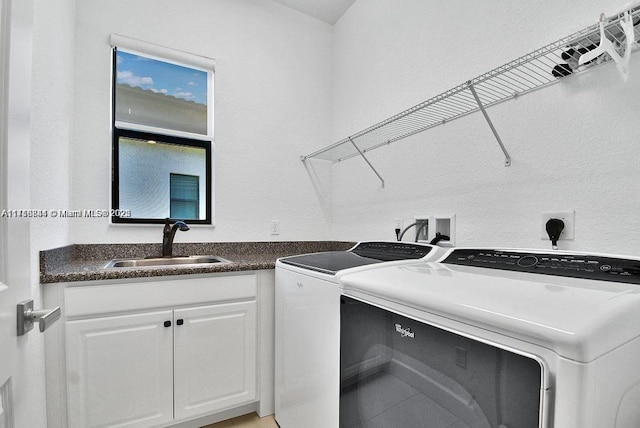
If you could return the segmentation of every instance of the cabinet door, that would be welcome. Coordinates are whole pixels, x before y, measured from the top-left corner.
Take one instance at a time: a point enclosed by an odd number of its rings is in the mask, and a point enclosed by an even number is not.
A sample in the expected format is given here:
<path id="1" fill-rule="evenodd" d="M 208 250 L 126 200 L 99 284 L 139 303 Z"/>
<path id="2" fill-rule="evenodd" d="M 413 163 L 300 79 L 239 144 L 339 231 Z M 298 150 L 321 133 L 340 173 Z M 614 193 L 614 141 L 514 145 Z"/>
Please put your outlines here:
<path id="1" fill-rule="evenodd" d="M 256 301 L 249 301 L 175 310 L 175 363 L 174 368 L 175 416 L 177 420 L 192 416 L 211 412 L 254 401 L 256 396 Z"/>
<path id="2" fill-rule="evenodd" d="M 172 404 L 173 392 L 173 347 L 172 310 L 149 313 L 70 321 L 66 323 L 67 386 L 70 428 L 109 427 L 150 427 L 174 420 Z"/>

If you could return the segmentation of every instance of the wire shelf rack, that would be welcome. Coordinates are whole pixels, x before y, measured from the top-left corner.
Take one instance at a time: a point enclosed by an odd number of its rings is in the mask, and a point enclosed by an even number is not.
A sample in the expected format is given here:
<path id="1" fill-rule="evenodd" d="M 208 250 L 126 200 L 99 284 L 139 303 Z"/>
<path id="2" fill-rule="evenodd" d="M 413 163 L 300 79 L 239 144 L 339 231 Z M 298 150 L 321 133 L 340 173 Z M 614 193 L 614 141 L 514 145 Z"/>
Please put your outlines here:
<path id="1" fill-rule="evenodd" d="M 479 111 L 483 112 L 506 157 L 505 166 L 510 165 L 510 159 L 484 109 L 533 91 L 554 84 L 564 77 L 577 72 L 581 72 L 595 65 L 612 61 L 612 56 L 605 52 L 584 64 L 579 63 L 580 57 L 592 51 L 595 53 L 601 42 L 601 34 L 605 34 L 621 56 L 625 49 L 625 43 L 628 38 L 625 33 L 623 20 L 630 20 L 633 24 L 633 32 L 636 40 L 640 40 L 640 6 L 636 3 L 635 7 L 629 8 L 612 17 L 601 16 L 600 22 L 527 54 L 468 81 L 326 147 L 300 158 L 304 161 L 310 158 L 338 162 L 361 155 L 382 181 L 384 188 L 384 181 L 365 157 L 364 153 Z M 630 53 L 631 45 L 627 45 Z"/>

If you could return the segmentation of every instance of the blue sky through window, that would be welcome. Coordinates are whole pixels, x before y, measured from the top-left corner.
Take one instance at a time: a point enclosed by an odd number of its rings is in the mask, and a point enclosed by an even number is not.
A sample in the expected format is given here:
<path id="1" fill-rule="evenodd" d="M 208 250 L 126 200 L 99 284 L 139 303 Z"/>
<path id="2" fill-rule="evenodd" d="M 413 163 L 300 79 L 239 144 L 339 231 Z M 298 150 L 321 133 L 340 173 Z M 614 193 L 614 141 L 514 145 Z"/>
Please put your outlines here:
<path id="1" fill-rule="evenodd" d="M 124 84 L 179 98 L 193 101 L 200 104 L 207 105 L 207 73 L 202 71 L 118 50 L 117 55 L 117 84 Z"/>

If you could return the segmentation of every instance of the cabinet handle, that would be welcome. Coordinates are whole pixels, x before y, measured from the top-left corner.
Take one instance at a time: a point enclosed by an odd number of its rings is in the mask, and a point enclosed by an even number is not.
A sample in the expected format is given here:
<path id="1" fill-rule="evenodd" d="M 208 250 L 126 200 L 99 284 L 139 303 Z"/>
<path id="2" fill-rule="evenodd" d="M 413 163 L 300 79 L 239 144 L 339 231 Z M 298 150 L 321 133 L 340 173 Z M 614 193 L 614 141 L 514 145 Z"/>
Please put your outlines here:
<path id="1" fill-rule="evenodd" d="M 178 323 L 176 324 L 180 326 L 184 324 L 184 320 L 183 319 L 179 319 L 175 322 Z"/>
<path id="2" fill-rule="evenodd" d="M 165 321 L 164 323 L 164 327 L 170 327 L 171 325 L 171 321 Z"/>

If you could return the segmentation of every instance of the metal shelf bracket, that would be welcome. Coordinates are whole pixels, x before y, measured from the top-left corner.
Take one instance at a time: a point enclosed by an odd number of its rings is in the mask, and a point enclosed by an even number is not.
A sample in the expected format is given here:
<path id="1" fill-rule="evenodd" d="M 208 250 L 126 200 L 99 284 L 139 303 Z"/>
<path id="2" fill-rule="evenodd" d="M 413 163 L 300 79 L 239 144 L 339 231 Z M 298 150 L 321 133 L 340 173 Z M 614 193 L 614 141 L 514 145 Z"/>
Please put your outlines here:
<path id="1" fill-rule="evenodd" d="M 480 110 L 485 118 L 505 157 L 505 167 L 511 166 L 511 158 L 504 145 L 502 142 L 500 137 L 495 128 L 484 107 L 471 81 L 467 81 L 468 87 L 476 101 Z"/>
<path id="2" fill-rule="evenodd" d="M 355 143 L 352 139 L 351 137 L 348 137 L 349 140 L 353 145 L 360 155 L 365 161 L 368 165 L 378 177 L 380 179 L 381 183 L 381 187 L 384 188 L 385 186 L 385 181 L 377 171 L 366 157 L 363 152 Z"/>

